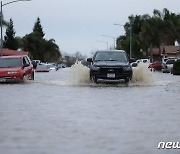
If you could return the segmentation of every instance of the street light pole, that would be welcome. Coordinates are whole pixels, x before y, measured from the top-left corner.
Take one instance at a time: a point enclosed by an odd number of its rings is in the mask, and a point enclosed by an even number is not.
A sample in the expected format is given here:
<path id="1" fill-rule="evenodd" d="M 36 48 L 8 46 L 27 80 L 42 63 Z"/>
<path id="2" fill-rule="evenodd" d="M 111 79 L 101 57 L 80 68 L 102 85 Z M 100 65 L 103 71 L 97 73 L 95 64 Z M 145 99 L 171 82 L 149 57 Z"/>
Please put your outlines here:
<path id="1" fill-rule="evenodd" d="M 130 22 L 130 58 L 132 58 L 132 24 Z"/>
<path id="2" fill-rule="evenodd" d="M 114 41 L 114 49 L 116 49 L 116 39 L 117 38 L 106 35 L 100 35 L 105 37 L 112 38 Z"/>
<path id="3" fill-rule="evenodd" d="M 1 42 L 0 47 L 0 56 L 4 55 L 3 54 L 2 52 L 3 46 L 3 42 L 2 37 L 3 39 L 2 32 L 2 17 L 3 19 L 2 10 L 2 5 L 3 7 L 2 2 L 1 0 L 1 13 L 0 11 L 1 15 L 0 23 L 1 25 L 1 39 L 0 44 Z"/>
<path id="4" fill-rule="evenodd" d="M 30 0 L 13 0 L 15 1 L 11 1 L 3 4 L 1 0 L 1 12 L 0 13 L 1 15 L 0 18 L 1 16 L 0 21 L 1 26 L 0 24 L 1 28 L 1 35 L 0 48 L 0 56 L 4 55 L 3 54 L 2 52 L 3 46 L 3 32 L 2 28 L 3 24 L 2 26 L 3 22 L 2 24 L 3 13 L 3 9 L 2 11 L 3 6 L 5 6 L 9 4 L 21 1 L 32 1 Z"/>

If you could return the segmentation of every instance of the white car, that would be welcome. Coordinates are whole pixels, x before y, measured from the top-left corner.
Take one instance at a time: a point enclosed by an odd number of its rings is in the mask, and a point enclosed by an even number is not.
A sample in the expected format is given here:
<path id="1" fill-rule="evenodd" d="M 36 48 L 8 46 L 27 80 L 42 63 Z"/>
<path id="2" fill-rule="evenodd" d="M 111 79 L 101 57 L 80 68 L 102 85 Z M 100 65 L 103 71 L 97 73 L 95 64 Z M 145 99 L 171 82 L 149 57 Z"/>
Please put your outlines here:
<path id="1" fill-rule="evenodd" d="M 150 61 L 149 59 L 138 59 L 136 62 L 137 64 L 141 62 L 142 63 L 148 63 L 149 65 Z"/>
<path id="2" fill-rule="evenodd" d="M 166 63 L 167 60 L 172 59 L 177 59 L 174 57 L 169 57 L 165 58 L 162 58 L 162 63 Z"/>
<path id="3" fill-rule="evenodd" d="M 173 65 L 176 60 L 177 59 L 169 59 L 164 63 L 162 65 L 162 72 L 165 73 L 171 73 L 172 71 Z"/>
<path id="4" fill-rule="evenodd" d="M 134 68 L 138 66 L 138 63 L 136 62 L 132 62 L 134 63 L 130 63 L 131 67 Z"/>
<path id="5" fill-rule="evenodd" d="M 55 63 L 50 63 L 46 64 L 48 68 L 52 71 L 57 71 L 58 69 L 58 68 Z"/>

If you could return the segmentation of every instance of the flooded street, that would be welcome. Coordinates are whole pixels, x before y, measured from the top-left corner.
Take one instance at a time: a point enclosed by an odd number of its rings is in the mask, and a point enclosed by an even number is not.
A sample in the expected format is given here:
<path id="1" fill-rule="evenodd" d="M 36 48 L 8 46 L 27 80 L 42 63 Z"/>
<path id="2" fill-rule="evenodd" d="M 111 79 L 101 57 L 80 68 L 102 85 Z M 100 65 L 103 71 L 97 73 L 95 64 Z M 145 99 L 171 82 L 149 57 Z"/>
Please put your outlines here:
<path id="1" fill-rule="evenodd" d="M 170 154 L 180 154 L 180 149 L 158 149 L 157 147 L 159 142 L 180 142 L 180 135 L 179 131 L 180 125 L 180 76 L 174 76 L 170 74 L 165 74 L 158 72 L 153 73 L 153 82 L 148 82 L 123 84 L 94 84 L 89 82 L 87 78 L 88 76 L 87 70 L 79 71 L 74 75 L 70 67 L 56 71 L 47 73 L 35 73 L 35 81 L 28 81 L 24 83 L 16 84 L 0 84 L 0 154 Z M 150 77 L 147 74 L 146 78 Z"/>

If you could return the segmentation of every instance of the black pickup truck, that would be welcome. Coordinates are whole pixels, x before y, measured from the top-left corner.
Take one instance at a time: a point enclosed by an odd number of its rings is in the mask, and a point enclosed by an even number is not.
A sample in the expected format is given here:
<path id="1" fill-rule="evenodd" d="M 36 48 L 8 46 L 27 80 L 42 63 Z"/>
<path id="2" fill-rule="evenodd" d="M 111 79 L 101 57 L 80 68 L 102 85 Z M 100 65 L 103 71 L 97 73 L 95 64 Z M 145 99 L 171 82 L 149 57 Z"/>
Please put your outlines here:
<path id="1" fill-rule="evenodd" d="M 125 79 L 124 80 L 127 84 L 132 77 L 132 69 L 129 63 L 129 60 L 125 51 L 121 50 L 105 50 L 103 51 L 97 51 L 94 56 L 93 58 L 88 58 L 87 61 L 91 63 L 90 68 L 90 79 L 94 82 L 96 83 L 100 80 L 108 81 L 120 81 L 121 79 Z"/>

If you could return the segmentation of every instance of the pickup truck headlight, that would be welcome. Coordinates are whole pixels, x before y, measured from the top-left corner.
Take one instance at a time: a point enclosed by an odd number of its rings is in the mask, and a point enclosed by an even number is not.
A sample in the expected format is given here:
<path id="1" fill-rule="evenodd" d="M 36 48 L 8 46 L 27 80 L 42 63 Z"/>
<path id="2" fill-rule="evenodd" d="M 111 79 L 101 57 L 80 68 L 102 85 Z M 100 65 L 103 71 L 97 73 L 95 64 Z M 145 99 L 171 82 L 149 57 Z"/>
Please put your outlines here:
<path id="1" fill-rule="evenodd" d="M 99 71 L 100 69 L 100 67 L 92 65 L 90 68 L 94 71 Z"/>
<path id="2" fill-rule="evenodd" d="M 132 69 L 129 65 L 128 67 L 124 67 L 124 70 L 127 71 L 131 71 Z"/>

